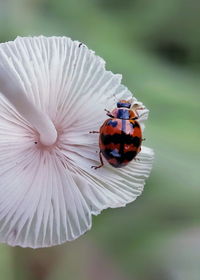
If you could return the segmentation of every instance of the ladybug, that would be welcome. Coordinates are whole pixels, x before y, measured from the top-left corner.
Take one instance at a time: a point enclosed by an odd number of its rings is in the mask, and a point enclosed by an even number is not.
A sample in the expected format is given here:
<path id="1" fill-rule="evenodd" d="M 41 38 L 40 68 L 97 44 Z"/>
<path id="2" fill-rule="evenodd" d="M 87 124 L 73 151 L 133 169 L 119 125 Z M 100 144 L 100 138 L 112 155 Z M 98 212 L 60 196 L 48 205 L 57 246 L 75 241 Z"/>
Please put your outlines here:
<path id="1" fill-rule="evenodd" d="M 91 166 L 96 169 L 101 167 L 104 165 L 102 157 L 102 154 L 109 164 L 116 168 L 124 167 L 131 161 L 132 161 L 141 150 L 142 136 L 142 131 L 140 126 L 137 120 L 138 116 L 136 110 L 131 109 L 131 103 L 125 100 L 121 100 L 117 103 L 117 107 L 111 112 L 107 111 L 107 114 L 110 118 L 106 120 L 100 128 L 99 142 L 100 151 L 99 153 L 101 165 L 97 166 Z M 97 133 L 95 130 L 91 133 Z M 137 107 L 137 104 L 132 107 Z"/>

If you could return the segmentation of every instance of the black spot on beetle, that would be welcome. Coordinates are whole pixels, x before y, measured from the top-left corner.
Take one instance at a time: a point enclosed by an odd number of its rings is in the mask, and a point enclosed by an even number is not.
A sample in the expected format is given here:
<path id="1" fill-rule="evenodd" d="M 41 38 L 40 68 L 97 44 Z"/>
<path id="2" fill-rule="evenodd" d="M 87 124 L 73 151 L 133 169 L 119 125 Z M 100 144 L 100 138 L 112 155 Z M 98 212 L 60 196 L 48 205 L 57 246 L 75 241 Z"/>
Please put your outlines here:
<path id="1" fill-rule="evenodd" d="M 107 134 L 101 134 L 101 140 L 104 145 L 111 144 L 109 143 L 119 144 L 121 141 L 121 134 L 115 134 L 111 135 Z"/>
<path id="2" fill-rule="evenodd" d="M 141 144 L 141 138 L 140 138 L 136 136 L 135 137 L 131 137 L 133 138 L 133 142 L 131 143 L 133 143 L 135 147 L 139 147 Z"/>
<path id="3" fill-rule="evenodd" d="M 117 121 L 109 120 L 107 123 L 107 125 L 114 127 L 116 127 L 118 123 Z"/>
<path id="4" fill-rule="evenodd" d="M 137 128 L 135 127 L 140 128 L 139 124 L 137 123 L 139 122 L 134 121 L 136 122 L 130 122 L 130 126 L 131 124 L 132 128 Z"/>
<path id="5" fill-rule="evenodd" d="M 137 152 L 135 151 L 130 151 L 123 154 L 123 159 L 129 161 L 131 161 L 137 154 Z"/>
<path id="6" fill-rule="evenodd" d="M 114 154 L 113 155 L 113 150 L 109 149 L 106 149 L 102 151 L 103 154 L 106 159 L 109 159 L 116 158 Z"/>
<path id="7" fill-rule="evenodd" d="M 115 150 L 112 150 L 109 154 L 115 158 L 120 158 L 121 156 L 121 155 L 117 149 L 113 149 Z"/>
<path id="8" fill-rule="evenodd" d="M 135 123 L 133 122 L 128 123 L 130 124 L 130 127 L 134 129 L 135 127 Z"/>
<path id="9" fill-rule="evenodd" d="M 133 137 L 132 135 L 123 133 L 121 134 L 117 134 L 117 133 L 112 135 L 106 134 L 101 134 L 101 140 L 104 145 L 110 144 L 111 143 L 118 144 L 122 143 L 127 144 L 134 144 L 135 147 L 139 147 L 141 143 L 141 138 L 137 137 L 138 136 Z"/>
<path id="10" fill-rule="evenodd" d="M 135 127 L 141 128 L 140 127 L 137 121 L 133 122 L 135 123 Z"/>
<path id="11" fill-rule="evenodd" d="M 102 151 L 102 152 L 104 156 L 108 161 L 111 160 L 115 159 L 117 161 L 113 162 L 109 162 L 112 166 L 117 167 L 122 167 L 126 165 L 127 163 L 128 162 L 132 160 L 136 157 L 137 153 L 137 151 L 131 151 L 119 153 L 117 151 L 109 149 L 106 149 Z"/>

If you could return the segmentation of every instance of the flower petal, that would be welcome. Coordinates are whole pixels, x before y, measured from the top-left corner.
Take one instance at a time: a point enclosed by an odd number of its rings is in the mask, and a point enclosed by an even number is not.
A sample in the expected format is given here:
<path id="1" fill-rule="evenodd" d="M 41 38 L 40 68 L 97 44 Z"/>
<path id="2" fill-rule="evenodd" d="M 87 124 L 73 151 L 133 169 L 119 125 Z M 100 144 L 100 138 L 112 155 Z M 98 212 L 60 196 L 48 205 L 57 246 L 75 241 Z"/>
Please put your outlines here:
<path id="1" fill-rule="evenodd" d="M 0 216 L 1 224 L 0 237 L 1 241 L 13 245 L 19 245 L 23 247 L 43 247 L 55 245 L 65 242 L 67 240 L 73 240 L 82 234 L 91 227 L 91 213 L 82 195 L 69 171 L 65 169 L 61 162 L 55 155 L 50 155 L 48 151 L 41 155 L 36 151 L 32 150 L 29 155 L 24 156 L 20 163 L 8 171 L 1 175 L 1 203 L 0 205 L 1 209 Z"/>
<path id="2" fill-rule="evenodd" d="M 117 169 L 112 167 L 104 160 L 105 165 L 101 168 L 96 170 L 91 169 L 91 165 L 99 165 L 99 160 L 95 155 L 96 153 L 89 152 L 89 149 L 81 149 L 76 153 L 71 153 L 68 151 L 67 155 L 70 157 L 74 172 L 74 177 L 80 190 L 85 198 L 93 214 L 97 214 L 103 210 L 109 207 L 113 208 L 125 206 L 128 203 L 135 200 L 143 191 L 145 180 L 149 175 L 152 167 L 153 157 L 153 151 L 149 148 L 143 146 L 141 151 L 138 155 L 136 160 L 133 161 L 125 167 Z M 76 162 L 79 162 L 78 169 L 75 165 Z"/>
<path id="3" fill-rule="evenodd" d="M 139 119 L 142 126 L 148 115 L 148 111 L 143 104 L 137 101 L 126 87 L 121 84 L 121 76 L 105 70 L 105 61 L 79 42 L 65 37 L 54 37 L 48 38 L 42 36 L 30 38 L 18 38 L 13 42 L 0 44 L 0 77 L 10 77 L 14 87 L 22 87 L 30 101 L 37 107 L 51 118 L 57 129 L 59 137 L 56 145 L 51 148 L 47 149 L 38 144 L 38 135 L 34 128 L 28 123 L 4 97 L 0 94 L 0 241 L 5 242 L 13 246 L 17 245 L 34 248 L 52 246 L 77 238 L 91 227 L 91 215 L 100 213 L 104 209 L 110 207 L 121 207 L 134 200 L 141 193 L 152 166 L 153 154 L 151 149 L 143 147 L 136 160 L 132 161 L 128 166 L 118 169 L 111 167 L 106 161 L 103 168 L 97 170 L 91 169 L 91 165 L 98 165 L 99 161 L 98 150 L 98 135 L 88 133 L 93 130 L 98 130 L 107 117 L 103 109 L 112 110 L 118 100 L 125 99 L 141 105 L 139 112 Z"/>

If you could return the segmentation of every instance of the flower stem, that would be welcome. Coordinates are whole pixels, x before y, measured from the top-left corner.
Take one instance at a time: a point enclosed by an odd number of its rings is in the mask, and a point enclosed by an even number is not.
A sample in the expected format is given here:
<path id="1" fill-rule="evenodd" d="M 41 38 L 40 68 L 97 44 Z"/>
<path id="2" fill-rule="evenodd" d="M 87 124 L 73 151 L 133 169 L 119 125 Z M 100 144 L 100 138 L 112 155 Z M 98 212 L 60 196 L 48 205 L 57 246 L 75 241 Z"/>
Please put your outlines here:
<path id="1" fill-rule="evenodd" d="M 60 259 L 63 253 L 61 247 L 57 247 L 37 249 L 14 247 L 13 249 L 12 247 L 14 254 L 14 262 L 15 272 L 14 279 L 16 280 L 20 279 L 21 280 L 45 280 L 49 279 L 54 272 L 58 265 L 60 261 Z"/>
<path id="2" fill-rule="evenodd" d="M 57 133 L 56 129 L 54 125 L 48 116 L 38 109 L 28 98 L 24 90 L 18 81 L 16 81 L 16 77 L 7 71 L 4 71 L 0 66 L 0 91 L 6 98 L 15 107 L 19 114 L 23 117 L 36 129 L 40 136 L 40 141 L 43 145 L 47 146 L 51 146 L 56 142 L 57 138 Z"/>

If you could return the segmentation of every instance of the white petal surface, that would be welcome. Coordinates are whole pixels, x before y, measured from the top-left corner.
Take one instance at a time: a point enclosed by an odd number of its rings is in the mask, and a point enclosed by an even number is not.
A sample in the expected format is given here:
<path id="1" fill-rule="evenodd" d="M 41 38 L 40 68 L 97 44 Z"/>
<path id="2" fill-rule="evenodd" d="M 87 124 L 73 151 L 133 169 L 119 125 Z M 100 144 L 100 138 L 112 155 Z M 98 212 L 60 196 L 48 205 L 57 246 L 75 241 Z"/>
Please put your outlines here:
<path id="1" fill-rule="evenodd" d="M 134 104 L 138 102 L 121 82 L 121 76 L 105 70 L 105 62 L 84 45 L 65 37 L 55 37 L 47 38 L 42 36 L 31 38 L 18 38 L 13 42 L 0 44 L 0 71 L 11 77 L 13 85 L 22 87 L 30 101 L 38 108 L 48 115 L 55 125 L 59 135 L 58 141 L 53 148 L 44 148 L 38 142 L 38 133 L 31 126 L 1 94 L 0 97 L 0 242 L 4 242 L 13 246 L 17 245 L 36 248 L 57 245 L 69 240 L 77 238 L 91 227 L 91 214 L 97 214 L 102 210 L 109 207 L 121 207 L 134 200 L 141 193 L 152 166 L 153 154 L 151 149 L 143 147 L 138 156 L 138 160 L 132 162 L 125 168 L 116 169 L 106 164 L 100 169 L 95 170 L 90 167 L 99 163 L 98 150 L 98 135 L 89 133 L 89 131 L 98 130 L 103 121 L 107 118 L 104 109 L 112 110 L 119 99 L 132 99 Z M 148 111 L 145 107 L 140 112 L 142 125 L 148 115 Z"/>

